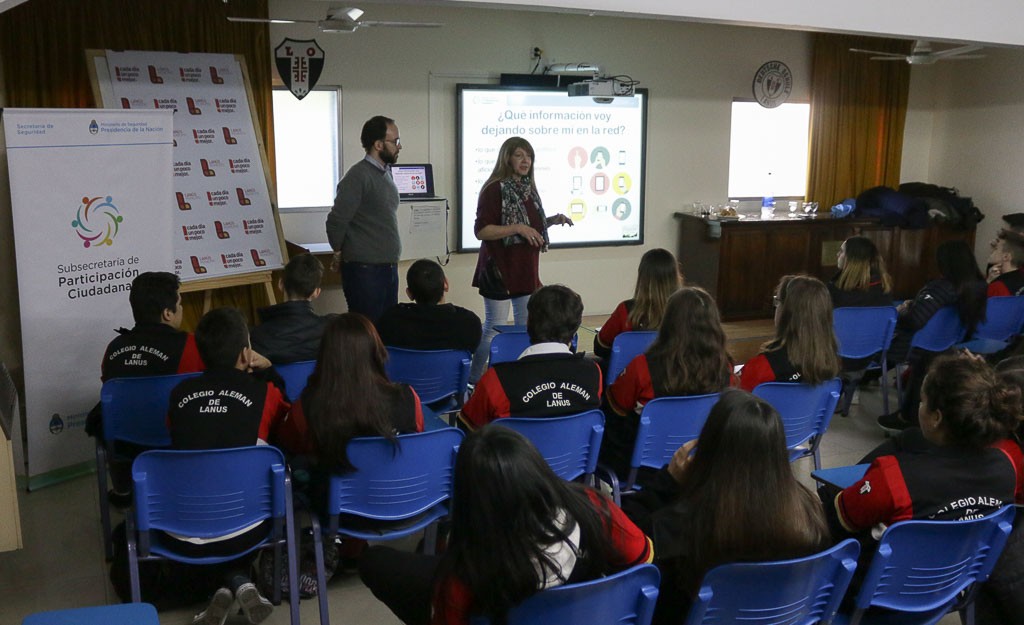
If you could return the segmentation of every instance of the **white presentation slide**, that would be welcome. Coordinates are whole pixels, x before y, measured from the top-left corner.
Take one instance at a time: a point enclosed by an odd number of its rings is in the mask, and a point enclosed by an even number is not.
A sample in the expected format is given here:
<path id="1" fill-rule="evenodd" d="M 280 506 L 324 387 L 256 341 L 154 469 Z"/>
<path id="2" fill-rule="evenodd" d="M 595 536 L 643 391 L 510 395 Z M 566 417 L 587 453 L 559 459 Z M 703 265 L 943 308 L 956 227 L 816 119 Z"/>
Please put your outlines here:
<path id="1" fill-rule="evenodd" d="M 517 135 L 529 141 L 535 152 L 534 175 L 545 212 L 549 217 L 562 212 L 573 219 L 575 227 L 555 226 L 548 229 L 552 247 L 572 247 L 635 244 L 643 243 L 643 215 L 646 115 L 646 90 L 638 90 L 634 97 L 618 97 L 607 103 L 598 103 L 588 97 L 568 97 L 566 90 L 470 85 L 458 85 L 460 194 L 459 209 L 459 251 L 479 249 L 473 230 L 479 191 L 493 170 L 500 147 L 506 139 Z"/>

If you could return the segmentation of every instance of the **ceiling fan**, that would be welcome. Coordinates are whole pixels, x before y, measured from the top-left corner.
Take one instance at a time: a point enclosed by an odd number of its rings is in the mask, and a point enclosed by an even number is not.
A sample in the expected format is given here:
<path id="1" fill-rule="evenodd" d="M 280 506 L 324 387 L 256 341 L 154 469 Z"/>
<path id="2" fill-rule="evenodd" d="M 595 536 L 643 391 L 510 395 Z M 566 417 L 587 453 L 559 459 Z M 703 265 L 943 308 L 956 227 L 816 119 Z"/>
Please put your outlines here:
<path id="1" fill-rule="evenodd" d="M 941 60 L 963 60 L 983 58 L 985 55 L 970 54 L 983 48 L 978 45 L 965 45 L 938 51 L 933 51 L 930 43 L 925 40 L 916 40 L 911 53 L 907 55 L 896 53 L 850 48 L 850 52 L 873 54 L 870 60 L 891 61 L 904 61 L 912 65 L 929 65 Z"/>
<path id="2" fill-rule="evenodd" d="M 333 33 L 337 32 L 348 33 L 361 28 L 372 27 L 430 28 L 442 27 L 443 23 L 428 22 L 386 21 L 362 20 L 363 10 L 353 7 L 328 9 L 325 19 L 320 20 L 300 19 L 287 19 L 277 18 L 271 19 L 236 17 L 228 16 L 228 20 L 234 22 L 265 23 L 283 24 L 302 23 L 316 24 L 320 32 Z"/>

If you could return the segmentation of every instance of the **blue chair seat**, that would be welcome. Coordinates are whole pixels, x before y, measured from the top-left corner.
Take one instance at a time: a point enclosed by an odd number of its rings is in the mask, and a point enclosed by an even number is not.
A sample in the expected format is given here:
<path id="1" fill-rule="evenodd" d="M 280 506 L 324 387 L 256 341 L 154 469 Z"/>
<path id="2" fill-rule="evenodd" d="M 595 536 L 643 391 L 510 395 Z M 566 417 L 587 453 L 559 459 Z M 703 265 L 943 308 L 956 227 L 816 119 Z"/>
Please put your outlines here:
<path id="1" fill-rule="evenodd" d="M 316 364 L 316 360 L 311 360 L 275 365 L 274 368 L 284 380 L 288 399 L 293 403 L 299 400 L 303 391 L 307 385 L 309 377 L 313 373 Z"/>
<path id="2" fill-rule="evenodd" d="M 559 477 L 566 480 L 574 480 L 581 477 L 588 478 L 595 472 L 604 429 L 604 414 L 596 409 L 575 415 L 549 418 L 503 418 L 493 421 L 490 425 L 505 427 L 515 430 L 531 441 Z"/>
<path id="3" fill-rule="evenodd" d="M 159 625 L 159 618 L 153 605 L 146 603 L 129 603 L 102 606 L 57 610 L 38 613 L 23 618 L 22 625 Z"/>
<path id="4" fill-rule="evenodd" d="M 753 390 L 753 394 L 764 399 L 779 412 L 784 428 L 791 461 L 807 456 L 812 456 L 815 470 L 821 469 L 820 452 L 820 445 L 823 435 L 827 430 L 839 399 L 842 386 L 841 380 L 834 379 L 815 386 L 803 384 L 780 382 L 771 382 L 760 384 Z"/>
<path id="5" fill-rule="evenodd" d="M 657 336 L 657 331 L 629 331 L 621 333 L 614 338 L 606 372 L 606 382 L 609 386 L 636 356 L 644 353 Z"/>

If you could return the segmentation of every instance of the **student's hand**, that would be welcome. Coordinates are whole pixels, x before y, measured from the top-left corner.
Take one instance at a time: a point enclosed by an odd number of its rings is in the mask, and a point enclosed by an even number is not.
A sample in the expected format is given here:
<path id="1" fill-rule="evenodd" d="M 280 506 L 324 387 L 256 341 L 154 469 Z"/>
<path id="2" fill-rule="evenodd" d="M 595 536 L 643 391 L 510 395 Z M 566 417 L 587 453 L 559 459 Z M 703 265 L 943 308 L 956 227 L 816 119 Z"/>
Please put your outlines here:
<path id="1" fill-rule="evenodd" d="M 1001 265 L 993 265 L 988 269 L 986 277 L 986 281 L 990 283 L 992 282 L 1001 275 Z"/>
<path id="2" fill-rule="evenodd" d="M 670 474 L 677 483 L 682 483 L 686 468 L 692 459 L 690 455 L 696 446 L 698 441 L 696 439 L 687 442 L 677 449 L 667 467 Z"/>
<path id="3" fill-rule="evenodd" d="M 249 350 L 251 355 L 249 365 L 250 370 L 260 370 L 268 368 L 273 365 L 268 359 L 257 352 L 253 350 Z"/>
<path id="4" fill-rule="evenodd" d="M 342 260 L 342 256 L 341 251 L 335 251 L 332 257 L 330 265 L 330 270 L 334 272 L 339 272 L 341 267 Z"/>

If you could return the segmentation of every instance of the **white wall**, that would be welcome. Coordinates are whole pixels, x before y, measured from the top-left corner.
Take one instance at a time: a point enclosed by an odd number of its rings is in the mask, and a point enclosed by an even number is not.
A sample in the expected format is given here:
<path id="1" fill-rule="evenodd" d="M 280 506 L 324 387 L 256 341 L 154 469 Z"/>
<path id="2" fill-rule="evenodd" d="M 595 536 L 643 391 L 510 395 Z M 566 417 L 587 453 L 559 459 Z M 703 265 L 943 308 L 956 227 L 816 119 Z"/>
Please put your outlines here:
<path id="1" fill-rule="evenodd" d="M 373 114 L 387 114 L 398 121 L 403 142 L 402 161 L 435 163 L 436 192 L 455 201 L 455 82 L 482 82 L 503 72 L 528 73 L 532 66 L 528 53 L 534 45 L 544 50 L 546 62 L 587 62 L 601 64 L 609 74 L 629 74 L 650 91 L 647 155 L 645 245 L 638 247 L 612 247 L 553 251 L 541 257 L 541 276 L 544 283 L 566 283 L 581 293 L 588 314 L 609 313 L 617 302 L 631 295 L 638 258 L 651 247 L 664 247 L 676 253 L 676 224 L 672 214 L 696 200 L 724 202 L 727 186 L 730 110 L 733 97 L 750 97 L 753 74 L 768 59 L 787 62 L 795 77 L 792 99 L 808 99 L 811 39 L 806 33 L 678 22 L 569 15 L 536 12 L 384 5 L 372 5 L 371 19 L 432 20 L 446 23 L 438 30 L 377 29 L 345 34 L 317 34 L 312 26 L 272 26 L 270 41 L 275 46 L 285 37 L 299 39 L 315 37 L 326 52 L 326 66 L 320 83 L 343 85 L 344 168 L 363 156 L 357 140 L 362 123 Z M 454 255 L 446 270 L 452 289 L 449 300 L 482 312 L 482 301 L 470 284 L 477 255 Z M 272 0 L 272 17 L 321 16 L 326 6 L 321 3 Z M 341 308 L 340 292 L 328 293 L 322 308 Z M 455 244 L 454 222 L 449 240 Z"/>
<path id="2" fill-rule="evenodd" d="M 911 171 L 919 172 L 924 164 L 928 173 L 925 181 L 958 188 L 962 195 L 970 196 L 986 217 L 978 226 L 975 250 L 982 267 L 989 252 L 988 243 L 1003 225 L 1001 215 L 1024 211 L 1024 187 L 1021 183 L 1024 170 L 1024 142 L 1021 137 L 1024 126 L 1024 49 L 987 49 L 985 59 L 943 63 L 927 68 L 915 68 L 911 84 L 911 101 L 916 103 L 914 128 L 916 133 L 904 146 L 904 165 L 911 159 L 907 151 L 914 148 L 928 151 L 927 163 L 918 155 Z M 930 118 L 931 133 L 927 138 L 922 130 Z M 917 80 L 925 72 L 933 72 L 928 80 Z M 912 127 L 908 115 L 908 134 Z M 910 180 L 906 171 L 902 179 Z"/>

